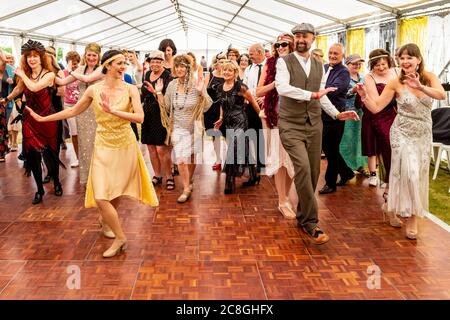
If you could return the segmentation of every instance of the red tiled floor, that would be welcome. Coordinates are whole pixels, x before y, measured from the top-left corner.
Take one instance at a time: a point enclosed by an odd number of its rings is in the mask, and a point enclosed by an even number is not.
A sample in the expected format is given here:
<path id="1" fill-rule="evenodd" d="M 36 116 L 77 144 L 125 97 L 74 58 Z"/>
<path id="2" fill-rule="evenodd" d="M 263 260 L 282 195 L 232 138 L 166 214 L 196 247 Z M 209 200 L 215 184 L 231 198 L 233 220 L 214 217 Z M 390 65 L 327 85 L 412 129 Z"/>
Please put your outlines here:
<path id="1" fill-rule="evenodd" d="M 144 262 L 139 271 L 133 296 L 132 299 L 198 299 L 223 300 L 236 299 L 243 300 L 254 299 L 261 300 L 266 299 L 264 291 L 256 264 L 249 262 L 205 262 L 187 261 L 153 262 L 148 261 Z"/>
<path id="2" fill-rule="evenodd" d="M 23 177 L 22 163 L 9 154 L 0 175 L 0 299 L 360 299 L 450 299 L 450 233 L 428 220 L 419 221 L 420 234 L 417 241 L 406 240 L 403 229 L 395 229 L 382 222 L 380 207 L 382 190 L 378 188 L 369 188 L 365 179 L 359 176 L 333 194 L 318 197 L 320 225 L 330 236 L 331 240 L 325 245 L 317 246 L 296 226 L 296 220 L 285 220 L 277 209 L 278 202 L 273 181 L 264 176 L 259 186 L 245 188 L 241 186 L 246 177 L 237 180 L 237 194 L 223 195 L 224 175 L 211 170 L 211 165 L 199 166 L 196 172 L 192 197 L 187 203 L 179 205 L 176 201 L 181 191 L 180 178 L 176 177 L 176 191 L 166 191 L 163 185 L 156 188 L 161 204 L 155 209 L 128 199 L 123 199 L 119 208 L 119 215 L 130 245 L 126 252 L 111 259 L 103 259 L 102 254 L 113 242 L 101 235 L 97 220 L 99 216 L 97 209 L 83 209 L 84 189 L 78 183 L 78 169 L 68 168 L 60 172 L 65 195 L 56 198 L 52 193 L 52 185 L 47 185 L 43 203 L 33 206 L 31 202 L 35 189 L 32 178 Z M 67 267 L 76 265 L 81 270 L 81 289 L 69 290 L 66 284 L 68 278 Z M 368 271 L 371 266 L 380 269 L 380 288 L 369 288 L 366 282 L 374 276 Z M 62 160 L 69 164 L 70 152 L 62 152 Z M 321 177 L 319 188 L 324 183 Z"/>

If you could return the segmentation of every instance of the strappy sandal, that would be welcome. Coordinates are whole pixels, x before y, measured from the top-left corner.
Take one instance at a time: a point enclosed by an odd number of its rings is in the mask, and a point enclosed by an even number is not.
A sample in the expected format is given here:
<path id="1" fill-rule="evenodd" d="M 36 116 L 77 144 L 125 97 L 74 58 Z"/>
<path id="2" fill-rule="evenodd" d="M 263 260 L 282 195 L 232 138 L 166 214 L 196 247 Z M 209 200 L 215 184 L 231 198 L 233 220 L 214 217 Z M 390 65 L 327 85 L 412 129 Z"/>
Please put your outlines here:
<path id="1" fill-rule="evenodd" d="M 163 177 L 159 177 L 155 176 L 152 178 L 152 182 L 154 186 L 161 184 L 162 184 Z"/>
<path id="2" fill-rule="evenodd" d="M 174 190 L 175 188 L 175 182 L 173 178 L 171 179 L 167 179 L 166 182 L 166 190 Z"/>

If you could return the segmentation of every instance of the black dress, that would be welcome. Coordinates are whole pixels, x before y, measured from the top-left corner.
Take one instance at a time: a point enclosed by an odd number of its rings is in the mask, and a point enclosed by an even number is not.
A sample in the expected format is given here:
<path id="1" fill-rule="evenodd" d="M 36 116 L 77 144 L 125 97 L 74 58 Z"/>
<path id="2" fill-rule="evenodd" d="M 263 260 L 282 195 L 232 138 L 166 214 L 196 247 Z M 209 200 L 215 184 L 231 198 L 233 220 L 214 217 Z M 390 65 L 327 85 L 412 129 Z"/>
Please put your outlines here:
<path id="1" fill-rule="evenodd" d="M 211 78 L 208 84 L 207 91 L 208 95 L 212 98 L 213 103 L 209 109 L 204 115 L 204 123 L 207 136 L 213 134 L 208 134 L 214 127 L 214 123 L 219 120 L 220 114 L 220 107 L 221 103 L 218 97 L 218 90 L 220 86 L 224 84 L 224 79 L 215 76 L 211 74 Z M 223 124 L 220 129 L 222 136 L 225 136 L 225 130 Z"/>
<path id="2" fill-rule="evenodd" d="M 145 88 L 145 86 L 142 86 L 142 95 L 144 115 L 144 121 L 142 125 L 141 140 L 143 144 L 160 146 L 165 145 L 165 143 L 167 132 L 162 124 L 161 120 L 160 107 L 156 97 Z M 155 87 L 157 80 L 161 78 L 164 84 L 162 92 L 164 95 L 168 85 L 172 79 L 170 71 L 165 69 L 159 78 L 154 81 L 150 81 L 150 77 L 151 71 L 148 71 L 143 80 L 150 82 Z"/>
<path id="3" fill-rule="evenodd" d="M 227 157 L 224 170 L 227 175 L 232 176 L 239 177 L 243 175 L 245 168 L 250 166 L 250 161 L 249 142 L 249 137 L 245 134 L 248 128 L 248 120 L 245 110 L 246 106 L 243 94 L 248 88 L 247 86 L 239 81 L 236 81 L 232 89 L 228 91 L 224 91 L 223 84 L 218 87 L 218 97 L 223 110 L 223 125 L 227 131 L 226 130 L 226 135 L 228 147 L 227 152 Z"/>

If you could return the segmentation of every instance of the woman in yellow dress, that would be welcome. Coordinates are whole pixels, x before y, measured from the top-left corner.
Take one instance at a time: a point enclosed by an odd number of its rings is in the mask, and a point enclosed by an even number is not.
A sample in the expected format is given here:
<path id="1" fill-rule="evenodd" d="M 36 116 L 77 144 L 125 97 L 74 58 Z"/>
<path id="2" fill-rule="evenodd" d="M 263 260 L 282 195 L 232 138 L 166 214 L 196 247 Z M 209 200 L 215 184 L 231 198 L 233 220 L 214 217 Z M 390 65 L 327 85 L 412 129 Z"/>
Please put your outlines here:
<path id="1" fill-rule="evenodd" d="M 116 237 L 111 247 L 103 253 L 103 258 L 112 257 L 126 249 L 127 245 L 127 240 L 119 221 L 117 210 L 121 196 L 133 197 L 150 206 L 158 206 L 158 200 L 143 158 L 129 122 L 143 123 L 144 113 L 140 101 L 140 96 L 137 88 L 124 82 L 123 77 L 127 67 L 124 55 L 119 50 L 110 50 L 103 55 L 102 62 L 103 72 L 106 76 L 103 81 L 89 87 L 74 107 L 46 117 L 39 116 L 30 109 L 27 109 L 36 121 L 43 122 L 61 120 L 75 116 L 83 112 L 92 104 L 97 124 L 94 148 L 86 190 L 85 203 L 86 208 L 99 207 L 104 222 L 111 228 Z"/>

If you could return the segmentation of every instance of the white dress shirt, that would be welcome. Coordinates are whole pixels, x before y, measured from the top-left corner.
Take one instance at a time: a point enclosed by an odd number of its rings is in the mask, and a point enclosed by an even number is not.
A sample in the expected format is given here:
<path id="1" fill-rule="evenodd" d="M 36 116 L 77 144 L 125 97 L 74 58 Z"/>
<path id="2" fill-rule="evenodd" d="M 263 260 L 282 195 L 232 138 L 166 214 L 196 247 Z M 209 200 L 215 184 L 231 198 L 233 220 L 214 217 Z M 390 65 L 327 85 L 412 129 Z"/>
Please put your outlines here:
<path id="1" fill-rule="evenodd" d="M 249 89 L 251 94 L 256 97 L 256 91 L 258 84 L 258 77 L 259 69 L 258 64 L 254 63 L 253 64 L 247 67 L 245 71 L 244 76 L 243 83 L 247 85 Z M 261 64 L 260 62 L 261 68 L 261 75 L 262 73 L 262 69 L 266 62 L 266 58 Z"/>
<path id="2" fill-rule="evenodd" d="M 278 58 L 276 69 L 275 85 L 279 95 L 294 99 L 300 101 L 311 101 L 312 92 L 296 87 L 290 85 L 290 74 L 283 58 Z M 339 112 L 325 94 L 324 96 L 320 98 L 320 104 L 323 110 L 334 120 Z M 306 75 L 309 77 L 311 69 L 311 56 L 307 59 L 304 58 L 296 52 L 294 52 L 295 57 L 297 58 Z M 320 86 L 320 89 L 324 89 L 326 84 L 330 69 L 325 74 L 324 70 Z"/>

